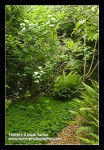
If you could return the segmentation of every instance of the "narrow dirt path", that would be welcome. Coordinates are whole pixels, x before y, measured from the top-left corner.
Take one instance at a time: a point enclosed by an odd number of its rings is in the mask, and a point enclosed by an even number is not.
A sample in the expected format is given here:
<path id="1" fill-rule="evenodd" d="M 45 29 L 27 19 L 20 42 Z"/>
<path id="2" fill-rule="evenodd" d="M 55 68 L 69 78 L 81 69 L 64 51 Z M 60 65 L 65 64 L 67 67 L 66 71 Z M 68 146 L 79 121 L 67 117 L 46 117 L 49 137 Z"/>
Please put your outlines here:
<path id="1" fill-rule="evenodd" d="M 56 140 L 52 141 L 48 141 L 50 142 L 46 145 L 80 145 L 80 140 L 76 138 L 77 135 L 76 134 L 77 128 L 78 130 L 79 125 L 76 125 L 72 124 L 70 125 L 65 128 L 58 134 L 58 138 L 61 138 L 61 140 L 54 141 Z"/>
<path id="2" fill-rule="evenodd" d="M 56 138 L 61 138 L 61 140 L 56 140 L 58 141 L 52 140 L 54 141 L 49 141 L 47 145 L 81 145 L 80 142 L 80 140 L 75 136 L 77 136 L 76 132 L 81 125 L 79 124 L 70 124 L 60 132 L 58 133 L 58 137 Z M 80 122 L 85 122 L 86 120 L 81 116 L 77 116 L 76 119 L 77 120 Z"/>

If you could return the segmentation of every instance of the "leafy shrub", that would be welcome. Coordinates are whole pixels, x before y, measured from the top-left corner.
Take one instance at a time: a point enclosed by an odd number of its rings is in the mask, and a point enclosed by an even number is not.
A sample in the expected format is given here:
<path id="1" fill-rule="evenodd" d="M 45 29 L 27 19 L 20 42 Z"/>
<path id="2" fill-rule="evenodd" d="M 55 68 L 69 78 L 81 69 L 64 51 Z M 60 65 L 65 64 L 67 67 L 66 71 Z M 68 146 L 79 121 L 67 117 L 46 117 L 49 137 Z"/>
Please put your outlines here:
<path id="1" fill-rule="evenodd" d="M 12 102 L 12 100 L 6 99 L 6 104 L 5 102 L 6 110 Z"/>
<path id="2" fill-rule="evenodd" d="M 85 89 L 86 90 L 82 92 L 82 100 L 80 99 L 73 100 L 73 103 L 71 103 L 71 106 L 73 106 L 74 111 L 69 111 L 72 112 L 74 114 L 76 113 L 78 115 L 83 116 L 86 121 L 85 121 L 83 125 L 81 122 L 82 126 L 78 129 L 77 133 L 78 135 L 78 137 L 81 141 L 82 142 L 85 144 L 98 144 L 99 139 L 98 132 L 99 125 L 98 116 L 98 82 L 94 81 L 92 83 L 92 87 L 91 87 L 88 85 L 84 83 L 83 84 L 83 85 Z M 87 133 L 83 134 L 85 136 L 82 136 L 82 133 L 83 133 L 85 132 Z M 79 134 L 80 132 L 81 134 Z"/>
<path id="3" fill-rule="evenodd" d="M 62 75 L 57 77 L 54 84 L 54 90 L 55 96 L 59 97 L 60 98 L 67 99 L 71 98 L 70 99 L 75 97 L 78 96 L 79 96 L 80 90 L 79 91 L 81 84 L 81 77 L 75 72 L 71 72 L 66 76 L 65 72 L 63 70 L 63 74 Z"/>

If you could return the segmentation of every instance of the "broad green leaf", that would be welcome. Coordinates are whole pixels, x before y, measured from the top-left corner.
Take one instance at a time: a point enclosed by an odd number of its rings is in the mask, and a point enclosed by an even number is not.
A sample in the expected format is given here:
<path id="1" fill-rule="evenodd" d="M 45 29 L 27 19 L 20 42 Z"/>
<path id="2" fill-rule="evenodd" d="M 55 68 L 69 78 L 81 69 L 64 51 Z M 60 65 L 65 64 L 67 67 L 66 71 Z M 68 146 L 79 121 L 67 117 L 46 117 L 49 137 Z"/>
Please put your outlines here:
<path id="1" fill-rule="evenodd" d="M 96 35 L 95 33 L 91 40 L 93 41 L 94 40 L 98 41 L 97 40 L 99 35 L 97 32 Z"/>
<path id="2" fill-rule="evenodd" d="M 7 88 L 11 88 L 6 84 L 5 87 Z"/>
<path id="3" fill-rule="evenodd" d="M 69 40 L 69 45 L 70 49 L 72 49 L 74 45 L 74 41 L 72 39 L 70 42 Z"/>
<path id="4" fill-rule="evenodd" d="M 82 25 L 87 21 L 85 20 L 79 20 L 81 21 L 77 22 L 76 27 L 77 28 L 81 25 Z"/>

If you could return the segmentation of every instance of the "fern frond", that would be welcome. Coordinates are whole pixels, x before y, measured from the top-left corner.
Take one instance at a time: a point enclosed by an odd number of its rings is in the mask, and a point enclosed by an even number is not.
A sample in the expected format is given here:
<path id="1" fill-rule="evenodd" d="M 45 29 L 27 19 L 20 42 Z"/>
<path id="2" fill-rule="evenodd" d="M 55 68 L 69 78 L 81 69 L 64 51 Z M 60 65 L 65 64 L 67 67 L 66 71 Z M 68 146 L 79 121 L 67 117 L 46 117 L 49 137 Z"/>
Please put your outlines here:
<path id="1" fill-rule="evenodd" d="M 79 124 L 80 121 L 76 120 L 77 121 L 70 121 L 67 123 L 72 124 Z"/>
<path id="2" fill-rule="evenodd" d="M 93 121 L 91 121 L 88 123 L 96 127 L 97 128 L 98 128 L 98 124 Z"/>
<path id="3" fill-rule="evenodd" d="M 77 138 L 79 139 L 85 143 L 85 144 L 89 144 L 94 145 L 98 144 L 98 142 L 94 140 L 90 140 L 86 138 L 78 137 Z"/>
<path id="4" fill-rule="evenodd" d="M 92 128 L 87 126 L 83 126 L 79 128 L 76 133 L 77 133 L 77 134 L 82 132 L 85 131 L 92 132 Z"/>
<path id="5" fill-rule="evenodd" d="M 97 125 L 99 124 L 98 115 L 97 118 L 91 115 L 90 115 L 94 121 Z"/>
<path id="6" fill-rule="evenodd" d="M 93 133 L 89 133 L 87 135 L 92 137 L 92 138 L 96 140 L 94 141 L 99 141 L 99 135 L 97 135 Z"/>
<path id="7" fill-rule="evenodd" d="M 93 97 L 94 96 L 98 97 L 98 94 L 95 89 L 84 83 L 82 83 L 85 88 L 87 92 L 87 94 L 91 95 Z"/>

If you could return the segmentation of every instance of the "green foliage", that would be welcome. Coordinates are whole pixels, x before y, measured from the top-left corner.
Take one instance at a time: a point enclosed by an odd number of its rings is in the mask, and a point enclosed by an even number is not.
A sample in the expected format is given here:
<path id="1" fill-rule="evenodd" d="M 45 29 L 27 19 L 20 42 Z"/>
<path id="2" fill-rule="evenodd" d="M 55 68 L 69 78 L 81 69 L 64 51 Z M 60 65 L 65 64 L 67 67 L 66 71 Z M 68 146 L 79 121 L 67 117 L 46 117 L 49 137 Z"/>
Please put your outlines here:
<path id="1" fill-rule="evenodd" d="M 91 87 L 85 84 L 90 80 L 87 79 L 94 79 L 98 80 L 98 71 L 97 67 L 98 63 L 98 47 L 99 33 L 98 24 L 99 6 L 87 6 L 83 5 L 73 6 L 60 5 L 54 6 L 44 6 L 40 5 L 34 6 L 30 5 L 26 6 L 20 5 L 6 5 L 6 75 L 6 89 L 7 129 L 6 133 L 7 137 L 9 132 L 34 132 L 47 133 L 51 136 L 55 136 L 55 134 L 62 129 L 67 122 L 68 117 L 70 121 L 73 113 L 74 115 L 78 114 L 81 115 L 90 122 L 78 131 L 78 134 L 83 131 L 88 130 L 89 137 L 90 135 L 92 140 L 82 137 L 78 137 L 86 143 L 92 144 L 97 143 L 98 139 L 97 133 L 98 123 L 98 100 L 98 83 L 94 80 Z M 54 100 L 50 98 L 42 97 L 35 101 L 28 101 L 27 98 L 41 96 L 43 95 L 46 96 L 55 96 L 59 99 L 66 100 L 70 100 L 76 97 L 72 103 L 62 101 Z M 46 141 L 29 141 L 27 143 L 36 144 L 44 144 Z M 7 139 L 7 143 L 12 143 L 18 144 L 18 141 L 8 141 Z M 82 84 L 82 76 L 85 83 Z M 82 87 L 84 87 L 82 93 L 80 92 Z M 12 103 L 12 101 L 17 99 L 19 100 Z M 20 100 L 24 97 L 24 102 Z M 26 141 L 21 142 L 26 145 Z M 72 105 L 73 111 L 71 108 Z M 70 110 L 68 109 L 70 106 Z"/>
<path id="2" fill-rule="evenodd" d="M 54 85 L 54 91 L 56 96 L 63 99 L 71 99 L 77 96 L 79 96 L 80 92 L 79 87 L 80 89 L 81 83 L 81 77 L 75 72 L 70 72 L 67 76 L 64 71 L 63 71 L 62 75 L 56 78 Z"/>
<path id="3" fill-rule="evenodd" d="M 74 30 L 71 35 L 73 35 L 73 33 L 76 34 L 78 34 L 82 37 L 87 37 L 85 38 L 89 40 L 87 41 L 91 40 L 91 41 L 99 39 L 98 38 L 98 31 L 99 33 L 98 26 L 98 18 L 99 10 L 98 6 L 91 6 L 93 7 L 89 6 L 85 7 L 78 6 L 76 10 L 76 15 L 77 19 L 76 26 L 74 29 Z M 83 12 L 84 8 L 86 11 L 86 13 Z M 81 11 L 80 15 L 79 13 L 78 15 L 78 11 Z M 93 22 L 93 24 L 90 23 Z"/>
<path id="4" fill-rule="evenodd" d="M 6 8 L 6 62 L 7 60 L 6 67 L 6 81 L 10 88 L 7 88 L 7 96 L 8 98 L 12 97 L 14 99 L 18 97 L 25 96 L 27 91 L 32 95 L 36 96 L 38 95 L 47 94 L 47 88 L 50 94 L 53 89 L 53 81 L 55 77 L 61 74 L 63 69 L 77 72 L 82 76 L 83 74 L 83 68 L 84 64 L 88 73 L 85 78 L 89 77 L 90 73 L 93 72 L 93 68 L 97 61 L 97 58 L 90 64 L 94 52 L 96 57 L 98 56 L 97 51 L 97 46 L 94 47 L 94 42 L 98 40 L 98 6 L 37 6 L 29 6 L 7 5 Z M 86 47 L 84 47 L 83 38 L 86 38 Z M 38 72 L 38 75 L 34 76 L 34 72 Z M 87 60 L 87 64 L 85 66 L 85 60 Z M 43 69 L 39 69 L 40 66 Z M 89 66 L 90 70 L 88 72 Z"/>
<path id="5" fill-rule="evenodd" d="M 82 136 L 81 138 L 79 134 L 79 139 L 81 139 L 81 141 L 87 144 L 98 144 L 99 140 L 98 131 L 99 127 L 98 108 L 98 82 L 94 81 L 92 81 L 92 87 L 91 87 L 88 85 L 84 83 L 83 84 L 85 90 L 82 93 L 82 99 L 75 99 L 71 105 L 72 105 L 74 109 L 73 112 L 71 110 L 70 112 L 84 117 L 87 122 L 85 121 L 83 125 L 82 123 L 83 127 L 82 125 L 78 130 L 77 133 L 82 133 L 80 132 L 86 131 L 85 136 L 84 138 L 82 134 Z"/>
<path id="6" fill-rule="evenodd" d="M 10 100 L 6 99 L 5 105 L 7 110 L 8 106 L 9 107 L 12 102 L 12 100 Z"/>
<path id="7" fill-rule="evenodd" d="M 11 88 L 7 90 L 7 96 L 13 95 L 11 96 L 13 96 L 17 94 L 20 96 L 25 94 L 27 90 L 33 93 L 33 90 L 36 93 L 35 88 L 33 88 L 37 85 L 33 82 L 39 82 L 41 81 L 33 77 L 34 72 L 37 72 L 39 66 L 44 65 L 50 59 L 52 54 L 57 53 L 55 52 L 58 48 L 58 45 L 56 48 L 55 44 L 58 40 L 57 39 L 57 34 L 56 30 L 58 26 L 58 23 L 60 19 L 61 15 L 57 16 L 56 14 L 50 6 L 32 6 L 34 7 L 28 6 L 6 6 L 6 44 L 7 56 L 6 54 L 7 62 L 7 66 L 6 64 L 7 72 L 7 79 L 7 83 Z M 42 77 L 43 82 L 39 84 L 44 84 L 44 79 L 46 78 L 47 80 L 47 77 Z M 16 82 L 14 87 L 12 83 Z M 47 68 L 46 73 L 48 69 Z"/>
<path id="8" fill-rule="evenodd" d="M 42 140 L 38 141 L 33 140 L 33 141 L 26 140 L 20 141 L 19 140 L 15 141 L 11 141 L 7 138 L 9 138 L 9 133 L 20 133 L 25 134 L 23 133 L 36 134 L 48 134 L 48 137 L 55 137 L 59 131 L 61 131 L 67 124 L 69 120 L 73 120 L 74 119 L 74 115 L 70 113 L 68 109 L 70 108 L 71 111 L 72 107 L 70 107 L 70 103 L 69 101 L 65 102 L 60 101 L 56 99 L 53 99 L 49 97 L 40 97 L 40 98 L 33 100 L 35 99 L 29 100 L 19 100 L 15 102 L 10 104 L 6 111 L 6 144 L 43 144 L 45 141 Z M 47 144 L 47 141 L 46 142 Z"/>

